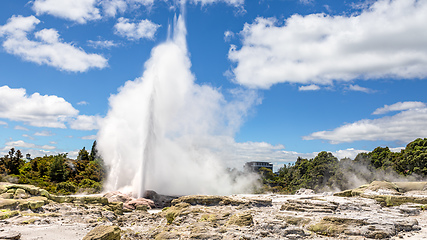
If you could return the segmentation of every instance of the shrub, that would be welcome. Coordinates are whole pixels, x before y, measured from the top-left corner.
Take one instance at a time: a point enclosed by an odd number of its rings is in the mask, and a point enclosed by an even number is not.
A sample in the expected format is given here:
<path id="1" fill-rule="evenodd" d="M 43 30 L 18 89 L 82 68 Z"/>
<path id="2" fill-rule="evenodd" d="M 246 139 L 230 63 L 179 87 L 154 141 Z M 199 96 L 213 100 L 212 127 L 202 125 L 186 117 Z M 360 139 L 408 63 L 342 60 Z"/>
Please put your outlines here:
<path id="1" fill-rule="evenodd" d="M 56 189 L 57 193 L 63 194 L 65 195 L 75 193 L 77 189 L 77 186 L 72 182 L 61 182 L 56 185 Z"/>
<path id="2" fill-rule="evenodd" d="M 82 188 L 90 188 L 95 190 L 95 192 L 100 192 L 102 188 L 102 185 L 100 183 L 90 179 L 84 179 L 80 182 L 79 187 Z"/>

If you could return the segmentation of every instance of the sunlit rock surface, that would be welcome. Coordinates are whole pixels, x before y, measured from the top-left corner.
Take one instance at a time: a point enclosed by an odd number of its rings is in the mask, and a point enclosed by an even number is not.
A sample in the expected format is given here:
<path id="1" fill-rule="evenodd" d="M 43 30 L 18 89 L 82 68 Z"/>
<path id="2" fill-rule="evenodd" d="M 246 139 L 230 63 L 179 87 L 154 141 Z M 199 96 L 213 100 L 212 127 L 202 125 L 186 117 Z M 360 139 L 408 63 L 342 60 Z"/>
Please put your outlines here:
<path id="1" fill-rule="evenodd" d="M 22 239 L 82 239 L 94 229 L 109 226 L 117 232 L 120 228 L 121 239 L 366 239 L 427 239 L 427 215 L 423 201 L 427 199 L 426 183 L 402 183 L 374 182 L 356 189 L 333 194 L 329 193 L 317 194 L 307 190 L 300 191 L 301 195 L 279 195 L 275 194 L 253 195 L 210 196 L 200 195 L 180 197 L 170 201 L 171 206 L 160 209 L 137 208 L 130 210 L 123 209 L 125 203 L 128 198 L 117 193 L 111 194 L 110 198 L 97 196 L 56 196 L 33 186 L 5 184 L 0 185 L 0 228 L 4 234 L 11 232 Z M 32 208 L 30 202 L 35 204 Z M 399 197 L 398 201 L 393 198 Z"/>

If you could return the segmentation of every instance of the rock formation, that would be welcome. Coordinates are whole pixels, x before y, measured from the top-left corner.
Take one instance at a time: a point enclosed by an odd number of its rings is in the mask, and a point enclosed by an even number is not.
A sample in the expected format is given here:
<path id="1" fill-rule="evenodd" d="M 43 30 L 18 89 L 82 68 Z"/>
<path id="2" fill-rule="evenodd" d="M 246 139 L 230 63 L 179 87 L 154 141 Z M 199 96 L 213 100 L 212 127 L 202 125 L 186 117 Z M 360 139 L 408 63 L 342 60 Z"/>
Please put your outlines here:
<path id="1" fill-rule="evenodd" d="M 81 239 L 210 239 L 341 239 L 345 238 L 356 239 L 370 238 L 375 239 L 389 238 L 427 239 L 427 214 L 424 210 L 427 199 L 426 183 L 404 183 L 374 182 L 357 188 L 333 194 L 316 194 L 306 189 L 299 191 L 300 195 L 279 195 L 275 194 L 255 195 L 209 196 L 200 195 L 192 196 L 184 196 L 174 199 L 150 193 L 156 201 L 145 199 L 133 199 L 128 195 L 115 192 L 100 196 L 55 196 L 42 189 L 30 185 L 8 184 L 0 185 L 0 235 L 0 239 L 43 239 L 47 240 L 60 239 L 68 240 Z M 154 209 L 162 204 L 170 206 L 160 209 Z"/>

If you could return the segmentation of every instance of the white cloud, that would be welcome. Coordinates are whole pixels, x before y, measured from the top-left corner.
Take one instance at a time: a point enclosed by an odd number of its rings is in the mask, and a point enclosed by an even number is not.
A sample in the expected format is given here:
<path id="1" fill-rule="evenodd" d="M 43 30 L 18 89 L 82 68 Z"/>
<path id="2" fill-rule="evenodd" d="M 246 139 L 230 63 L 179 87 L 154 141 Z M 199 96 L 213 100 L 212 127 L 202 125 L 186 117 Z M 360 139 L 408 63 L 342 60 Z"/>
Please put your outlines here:
<path id="1" fill-rule="evenodd" d="M 99 10 L 96 6 L 97 4 L 97 0 L 42 0 L 35 0 L 33 4 L 33 9 L 37 15 L 48 14 L 52 15 L 56 17 L 78 22 L 78 23 L 83 24 L 88 21 L 100 19 L 101 17 Z"/>
<path id="2" fill-rule="evenodd" d="M 76 159 L 80 150 L 80 149 L 72 151 L 71 151 L 67 153 L 67 156 L 72 159 Z"/>
<path id="3" fill-rule="evenodd" d="M 244 0 L 192 0 L 190 1 L 196 4 L 200 3 L 200 4 L 204 5 L 216 3 L 221 2 L 234 6 L 241 6 L 244 2 Z"/>
<path id="4" fill-rule="evenodd" d="M 0 121 L 0 125 L 4 125 L 6 128 L 8 125 L 9 124 L 3 121 Z"/>
<path id="5" fill-rule="evenodd" d="M 224 41 L 228 42 L 229 41 L 233 38 L 235 34 L 231 31 L 225 31 L 224 34 Z"/>
<path id="6" fill-rule="evenodd" d="M 400 111 L 418 108 L 426 108 L 426 104 L 422 102 L 412 101 L 408 101 L 406 102 L 398 102 L 394 104 L 390 105 L 384 105 L 384 107 L 376 109 L 372 114 L 374 115 L 385 114 L 392 111 Z"/>
<path id="7" fill-rule="evenodd" d="M 29 96 L 26 94 L 26 90 L 21 88 L 17 89 L 12 89 L 7 86 L 2 86 L 0 89 L 1 102 L 0 100 L 0 118 L 16 121 L 21 121 L 32 126 L 42 127 L 65 128 L 65 121 L 70 117 L 78 115 L 78 110 L 74 109 L 71 104 L 66 101 L 62 98 L 52 95 L 40 95 L 39 93 L 35 93 Z"/>
<path id="8" fill-rule="evenodd" d="M 19 141 L 11 141 L 6 143 L 4 148 L 0 150 L 0 154 L 2 155 L 6 155 L 11 148 L 15 148 L 15 150 L 20 150 L 24 156 L 25 158 L 25 154 L 29 153 L 31 156 L 31 158 L 40 157 L 47 155 L 52 155 L 60 153 L 56 151 L 51 151 L 56 149 L 56 147 L 47 145 L 40 146 L 32 143 L 28 143 L 21 140 L 17 140 Z"/>
<path id="9" fill-rule="evenodd" d="M 91 135 L 87 136 L 84 136 L 80 139 L 87 140 L 96 140 L 96 135 Z"/>
<path id="10" fill-rule="evenodd" d="M 300 86 L 299 89 L 299 91 L 316 91 L 321 89 L 318 85 L 312 84 L 310 85 L 304 86 Z"/>
<path id="11" fill-rule="evenodd" d="M 296 161 L 298 157 L 309 159 L 316 157 L 319 152 L 300 153 L 298 152 L 285 150 L 285 146 L 280 144 L 274 145 L 264 142 L 236 142 L 232 137 L 221 137 L 219 138 L 212 138 L 198 139 L 197 142 L 202 143 L 206 142 L 210 147 L 210 151 L 218 156 L 225 161 L 227 166 L 233 167 L 237 169 L 242 169 L 245 163 L 251 161 L 264 161 L 273 163 L 274 167 L 274 171 L 276 171 L 286 163 L 292 163 Z M 360 150 L 352 148 L 339 150 L 330 153 L 339 159 L 346 158 L 354 159 L 360 152 L 370 152 L 366 150 Z"/>
<path id="12" fill-rule="evenodd" d="M 17 140 L 19 141 L 14 141 L 8 142 L 5 144 L 6 146 L 4 149 L 4 150 L 12 148 L 20 149 L 23 148 L 38 148 L 46 150 L 52 150 L 57 148 L 55 146 L 43 145 L 43 146 L 32 144 L 34 143 L 28 143 L 21 140 Z"/>
<path id="13" fill-rule="evenodd" d="M 110 48 L 119 46 L 119 44 L 114 42 L 115 41 L 107 40 L 102 41 L 98 40 L 99 41 L 88 40 L 88 45 L 96 49 L 110 49 Z"/>
<path id="14" fill-rule="evenodd" d="M 118 21 L 114 27 L 115 29 L 115 34 L 125 37 L 130 40 L 137 40 L 145 38 L 148 39 L 154 39 L 155 34 L 160 25 L 154 23 L 149 20 L 146 19 L 136 23 L 135 22 L 131 22 L 127 19 L 122 17 L 118 19 Z"/>
<path id="15" fill-rule="evenodd" d="M 315 3 L 314 2 L 314 0 L 299 0 L 299 2 L 306 5 L 311 4 Z"/>
<path id="16" fill-rule="evenodd" d="M 362 87 L 358 85 L 351 85 L 349 86 L 345 89 L 352 91 L 358 91 L 366 93 L 372 93 L 376 91 L 373 90 L 368 88 Z"/>
<path id="17" fill-rule="evenodd" d="M 70 43 L 62 42 L 57 31 L 53 29 L 44 29 L 35 33 L 35 37 L 39 41 L 30 40 L 27 35 L 35 29 L 35 26 L 41 21 L 33 16 L 28 17 L 18 16 L 12 16 L 8 21 L 8 23 L 0 27 L 0 36 L 6 37 L 3 43 L 4 50 L 9 53 L 20 57 L 26 61 L 34 62 L 38 64 L 44 64 L 55 67 L 60 70 L 75 72 L 84 72 L 91 68 L 105 68 L 107 65 L 107 59 L 100 55 L 96 54 L 88 54 L 83 49 L 76 47 Z"/>
<path id="18" fill-rule="evenodd" d="M 14 127 L 15 130 L 18 130 L 29 131 L 29 129 L 22 126 L 17 125 L 17 126 Z"/>
<path id="19" fill-rule="evenodd" d="M 32 148 L 36 147 L 36 145 L 32 143 L 27 143 L 21 140 L 17 140 L 19 141 L 14 141 L 8 142 L 5 144 L 7 149 L 9 149 L 13 147 L 14 148 Z"/>
<path id="20" fill-rule="evenodd" d="M 27 134 L 23 134 L 22 136 L 31 140 L 33 140 L 35 139 L 31 136 Z"/>
<path id="21" fill-rule="evenodd" d="M 233 70 L 235 81 L 240 84 L 254 88 L 268 88 L 272 85 L 283 82 L 307 84 L 330 84 L 334 81 L 348 81 L 358 78 L 372 79 L 385 77 L 404 78 L 427 78 L 427 36 L 425 25 L 427 21 L 427 1 L 405 0 L 379 0 L 358 14 L 337 16 L 332 16 L 325 14 L 314 14 L 303 16 L 295 14 L 282 23 L 273 18 L 257 18 L 254 23 L 245 25 L 241 33 L 244 42 L 240 49 L 232 45 L 229 52 L 229 59 L 235 62 L 236 66 Z"/>
<path id="22" fill-rule="evenodd" d="M 101 2 L 101 4 L 103 8 L 104 14 L 111 17 L 115 17 L 117 13 L 123 13 L 126 11 L 127 7 L 127 2 L 124 0 L 105 0 Z"/>
<path id="23" fill-rule="evenodd" d="M 81 101 L 76 104 L 78 105 L 88 105 L 89 103 L 85 101 Z"/>
<path id="24" fill-rule="evenodd" d="M 97 116 L 79 115 L 78 117 L 73 120 L 70 121 L 70 126 L 72 129 L 81 130 L 94 130 L 99 128 L 99 122 L 101 119 L 101 117 Z"/>
<path id="25" fill-rule="evenodd" d="M 33 135 L 38 136 L 52 136 L 56 134 L 54 134 L 50 131 L 48 131 L 44 130 L 46 131 L 37 132 Z"/>
<path id="26" fill-rule="evenodd" d="M 392 116 L 387 116 L 376 119 L 365 119 L 357 121 L 353 123 L 349 123 L 330 131 L 321 131 L 312 133 L 308 136 L 303 137 L 304 140 L 324 139 L 329 141 L 334 144 L 364 140 L 375 141 L 379 140 L 390 141 L 397 141 L 410 142 L 417 138 L 424 138 L 427 134 L 427 107 L 422 108 L 420 107 L 413 108 L 401 107 L 402 111 Z M 386 107 L 378 112 L 386 112 L 391 110 Z M 401 106 L 404 104 L 397 104 L 396 106 Z"/>

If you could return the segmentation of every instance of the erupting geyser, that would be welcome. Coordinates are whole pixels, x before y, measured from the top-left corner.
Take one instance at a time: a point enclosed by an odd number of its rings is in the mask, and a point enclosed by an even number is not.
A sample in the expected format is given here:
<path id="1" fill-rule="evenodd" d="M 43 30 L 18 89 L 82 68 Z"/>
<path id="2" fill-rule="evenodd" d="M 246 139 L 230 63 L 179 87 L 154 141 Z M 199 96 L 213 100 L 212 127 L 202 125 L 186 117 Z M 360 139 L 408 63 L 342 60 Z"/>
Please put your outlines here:
<path id="1" fill-rule="evenodd" d="M 165 194 L 227 194 L 243 191 L 252 184 L 251 176 L 240 177 L 232 176 L 225 170 L 224 161 L 214 152 L 209 149 L 209 142 L 226 137 L 232 137 L 240 125 L 241 119 L 257 98 L 253 92 L 240 90 L 241 98 L 228 103 L 219 91 L 208 86 L 195 84 L 195 78 L 190 70 L 191 65 L 186 44 L 186 29 L 184 20 L 181 14 L 174 22 L 173 36 L 152 50 L 151 57 L 145 64 L 145 70 L 142 77 L 125 83 L 116 95 L 110 96 L 110 110 L 101 125 L 97 140 L 99 149 L 109 169 L 106 190 L 120 190 L 130 192 L 140 197 L 147 188 Z"/>

